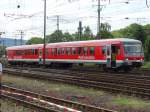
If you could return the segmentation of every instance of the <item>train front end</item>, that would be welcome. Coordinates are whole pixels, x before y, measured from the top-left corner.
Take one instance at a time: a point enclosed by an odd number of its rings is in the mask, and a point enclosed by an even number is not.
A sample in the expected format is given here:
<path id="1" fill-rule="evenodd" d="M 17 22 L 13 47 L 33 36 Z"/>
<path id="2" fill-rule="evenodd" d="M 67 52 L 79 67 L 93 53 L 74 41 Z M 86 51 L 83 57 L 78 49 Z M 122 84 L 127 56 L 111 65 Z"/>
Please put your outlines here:
<path id="1" fill-rule="evenodd" d="M 133 67 L 131 68 L 135 67 L 138 68 L 142 66 L 144 63 L 144 53 L 141 41 L 135 40 L 131 40 L 133 41 L 127 41 L 123 42 L 124 50 L 124 63 L 125 67 L 131 67 L 129 68 Z"/>

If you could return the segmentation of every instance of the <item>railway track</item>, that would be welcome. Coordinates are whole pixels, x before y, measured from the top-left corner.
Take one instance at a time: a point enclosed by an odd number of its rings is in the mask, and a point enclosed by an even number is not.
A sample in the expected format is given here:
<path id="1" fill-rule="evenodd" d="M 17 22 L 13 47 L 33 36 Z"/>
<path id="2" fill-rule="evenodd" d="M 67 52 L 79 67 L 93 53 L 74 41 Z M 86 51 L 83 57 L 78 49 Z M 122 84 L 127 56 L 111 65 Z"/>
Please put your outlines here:
<path id="1" fill-rule="evenodd" d="M 28 70 L 29 70 L 44 71 L 42 72 L 46 71 L 51 72 L 55 71 L 68 72 L 73 72 L 85 74 L 108 74 L 110 73 L 116 75 L 126 75 L 132 77 L 130 76 L 134 76 L 135 77 L 140 75 L 141 76 L 150 77 L 150 70 L 148 69 L 142 69 L 136 70 L 136 69 L 128 73 L 122 72 L 116 72 L 110 71 L 106 72 L 98 68 L 72 68 L 65 70 L 67 69 L 62 69 L 50 68 L 42 67 L 38 67 L 32 66 L 34 67 L 8 67 L 10 68 Z"/>
<path id="2" fill-rule="evenodd" d="M 110 75 L 109 73 L 91 73 L 83 72 L 71 71 L 65 70 L 49 69 L 42 69 L 36 68 L 28 69 L 30 68 L 26 69 L 25 70 L 30 71 L 34 71 L 45 72 L 45 71 L 49 73 L 60 74 L 71 76 L 75 76 L 75 77 L 77 76 L 83 78 L 87 78 L 85 79 L 91 80 L 89 79 L 96 81 L 114 82 L 118 83 L 119 84 L 121 83 L 126 84 L 130 84 L 140 86 L 142 82 L 142 85 L 146 87 L 146 86 L 149 87 L 150 87 L 149 85 L 150 83 L 150 74 L 149 76 L 141 75 L 125 74 L 116 74 L 114 73 Z M 18 69 L 20 70 L 24 70 L 25 69 Z"/>
<path id="3" fill-rule="evenodd" d="M 4 72 L 11 74 L 19 75 L 32 78 L 37 78 L 46 80 L 55 81 L 72 84 L 75 84 L 79 86 L 90 87 L 96 88 L 99 89 L 103 89 L 103 90 L 112 92 L 117 93 L 121 93 L 130 95 L 134 95 L 139 96 L 145 98 L 150 98 L 150 77 L 146 76 L 128 75 L 114 74 L 112 75 L 104 73 L 96 75 L 97 74 L 88 74 L 73 72 L 66 72 L 56 70 L 43 72 L 39 71 L 31 70 L 27 70 L 9 69 L 5 69 Z"/>
<path id="4" fill-rule="evenodd" d="M 43 112 L 117 112 L 115 111 L 98 107 L 96 107 L 89 105 L 82 104 L 65 100 L 52 97 L 28 91 L 27 91 L 4 85 L 2 85 L 2 91 L 1 89 L 2 94 L 2 98 L 5 98 L 10 99 L 17 102 L 22 103 L 24 106 L 35 109 L 37 110 L 37 109 Z"/>
<path id="5" fill-rule="evenodd" d="M 140 69 L 134 69 L 128 73 L 128 74 L 137 75 L 145 75 L 150 76 L 150 69 L 146 69 L 142 68 Z M 98 68 L 88 68 L 84 67 L 86 68 L 82 67 L 84 68 L 74 68 L 71 70 L 77 71 L 81 71 L 86 72 L 84 71 L 95 73 L 104 72 L 102 73 L 106 72 L 102 70 L 97 67 Z M 122 72 L 118 72 L 118 74 L 122 73 L 123 74 L 127 74 L 126 72 L 120 71 Z M 108 71 L 108 73 L 111 72 L 113 71 Z M 114 73 L 116 73 L 115 71 Z"/>

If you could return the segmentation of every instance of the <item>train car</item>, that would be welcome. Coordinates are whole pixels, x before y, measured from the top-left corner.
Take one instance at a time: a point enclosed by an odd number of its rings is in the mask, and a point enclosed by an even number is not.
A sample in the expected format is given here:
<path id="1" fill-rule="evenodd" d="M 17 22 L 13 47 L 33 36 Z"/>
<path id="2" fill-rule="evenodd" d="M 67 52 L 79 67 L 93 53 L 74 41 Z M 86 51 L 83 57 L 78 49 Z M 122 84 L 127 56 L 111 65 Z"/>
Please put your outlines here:
<path id="1" fill-rule="evenodd" d="M 6 53 L 7 59 L 9 64 L 16 64 L 14 65 L 21 64 L 39 64 L 38 60 L 39 58 L 39 53 L 40 55 L 39 50 L 39 49 L 43 49 L 43 44 L 38 44 L 34 45 L 25 45 L 19 46 L 7 47 L 6 49 Z"/>
<path id="2" fill-rule="evenodd" d="M 119 38 L 117 39 L 107 39 L 97 40 L 81 41 L 69 42 L 51 43 L 46 45 L 45 54 L 45 63 L 46 65 L 50 65 L 57 64 L 67 66 L 65 65 L 79 64 L 90 63 L 97 64 L 106 69 L 108 68 L 112 68 L 116 69 L 121 68 L 126 69 L 124 70 L 134 67 L 139 67 L 143 65 L 144 61 L 144 55 L 142 45 L 142 43 L 138 40 L 123 38 Z M 44 62 L 43 52 L 44 52 L 43 46 L 42 44 L 38 45 L 26 45 L 10 47 L 7 48 L 7 52 L 8 62 L 12 64 L 22 63 L 35 64 L 33 63 L 39 64 L 43 64 Z"/>

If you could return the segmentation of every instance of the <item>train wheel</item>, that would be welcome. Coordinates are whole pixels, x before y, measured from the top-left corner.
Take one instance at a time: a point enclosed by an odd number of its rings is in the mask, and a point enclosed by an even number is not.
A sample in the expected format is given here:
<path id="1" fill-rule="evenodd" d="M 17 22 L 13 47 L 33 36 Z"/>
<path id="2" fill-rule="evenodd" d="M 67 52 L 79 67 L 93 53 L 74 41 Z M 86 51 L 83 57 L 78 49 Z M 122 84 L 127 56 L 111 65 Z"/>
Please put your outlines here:
<path id="1" fill-rule="evenodd" d="M 79 63 L 79 66 L 83 66 L 84 64 L 83 63 Z"/>
<path id="2" fill-rule="evenodd" d="M 115 68 L 114 67 L 113 72 L 118 73 L 119 72 L 119 68 Z"/>
<path id="3" fill-rule="evenodd" d="M 131 71 L 131 68 L 129 67 L 124 67 L 123 70 L 126 74 L 127 73 Z"/>
<path id="4" fill-rule="evenodd" d="M 107 67 L 105 66 L 107 65 L 103 65 L 102 68 L 104 72 L 108 72 L 109 71 Z"/>

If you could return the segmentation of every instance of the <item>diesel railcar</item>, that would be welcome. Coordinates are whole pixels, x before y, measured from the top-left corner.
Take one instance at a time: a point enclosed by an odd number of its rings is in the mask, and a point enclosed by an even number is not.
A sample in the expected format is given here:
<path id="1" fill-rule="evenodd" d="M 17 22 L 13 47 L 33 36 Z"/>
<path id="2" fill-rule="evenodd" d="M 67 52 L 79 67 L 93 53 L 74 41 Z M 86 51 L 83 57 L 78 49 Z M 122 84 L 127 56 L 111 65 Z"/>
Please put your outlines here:
<path id="1" fill-rule="evenodd" d="M 35 64 L 40 65 L 44 64 L 49 65 L 58 64 L 66 66 L 67 65 L 88 63 L 97 64 L 106 69 L 109 68 L 113 68 L 115 69 L 122 68 L 126 70 L 128 68 L 139 67 L 143 65 L 144 61 L 144 55 L 141 41 L 133 39 L 121 38 L 117 38 L 119 39 L 110 39 L 94 40 L 82 41 L 68 42 L 52 43 L 46 44 L 46 47 L 44 51 L 44 49 L 42 44 L 29 45 L 15 46 L 6 48 L 8 62 L 11 64 Z M 44 53 L 45 52 L 45 56 L 44 58 Z"/>

